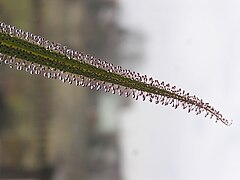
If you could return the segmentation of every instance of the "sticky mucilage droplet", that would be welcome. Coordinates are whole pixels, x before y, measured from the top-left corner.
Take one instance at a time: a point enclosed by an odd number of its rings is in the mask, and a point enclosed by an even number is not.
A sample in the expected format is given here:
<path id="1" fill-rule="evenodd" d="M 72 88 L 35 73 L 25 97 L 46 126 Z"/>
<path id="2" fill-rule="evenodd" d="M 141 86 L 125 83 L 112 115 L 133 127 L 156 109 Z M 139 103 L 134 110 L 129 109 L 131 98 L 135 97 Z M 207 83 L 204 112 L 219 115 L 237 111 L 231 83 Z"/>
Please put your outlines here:
<path id="1" fill-rule="evenodd" d="M 31 74 L 40 75 L 52 79 L 58 79 L 67 83 L 90 88 L 90 89 L 101 90 L 126 97 L 130 97 L 137 100 L 141 97 L 143 101 L 147 100 L 150 102 L 157 104 L 161 104 L 165 106 L 171 106 L 176 109 L 181 106 L 183 109 L 187 109 L 188 112 L 195 112 L 197 115 L 203 113 L 211 118 L 215 117 L 217 121 L 221 121 L 226 125 L 231 125 L 232 121 L 223 118 L 222 114 L 207 103 L 195 96 L 191 96 L 183 90 L 164 82 L 160 82 L 152 78 L 130 70 L 124 69 L 120 66 L 115 66 L 112 64 L 90 55 L 79 52 L 71 49 L 58 43 L 52 42 L 41 37 L 24 31 L 13 26 L 4 24 L 0 22 L 0 64 L 5 64 L 12 68 L 16 67 L 17 70 L 24 70 Z"/>

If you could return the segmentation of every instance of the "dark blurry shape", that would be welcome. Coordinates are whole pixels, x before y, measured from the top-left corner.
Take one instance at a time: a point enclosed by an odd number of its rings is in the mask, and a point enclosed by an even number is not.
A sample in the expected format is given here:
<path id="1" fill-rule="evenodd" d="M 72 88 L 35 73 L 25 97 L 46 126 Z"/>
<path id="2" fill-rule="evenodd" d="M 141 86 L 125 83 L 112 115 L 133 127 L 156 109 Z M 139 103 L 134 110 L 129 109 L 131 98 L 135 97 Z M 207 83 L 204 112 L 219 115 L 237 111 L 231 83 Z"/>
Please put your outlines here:
<path id="1" fill-rule="evenodd" d="M 0 135 L 1 133 L 4 129 L 6 129 L 10 126 L 11 122 L 10 123 L 11 119 L 12 114 L 11 116 L 10 110 L 7 104 L 5 96 L 1 86 L 0 87 Z"/>
<path id="2" fill-rule="evenodd" d="M 47 155 L 47 150 L 46 146 L 48 139 L 48 124 L 51 119 L 51 115 L 52 100 L 49 93 L 47 93 L 51 91 L 50 87 L 46 81 L 45 81 L 41 78 L 36 78 L 35 83 L 36 91 L 34 92 L 36 97 L 34 102 L 36 107 L 35 118 L 37 130 L 38 152 L 37 151 L 38 157 L 38 161 L 40 172 L 40 179 L 42 180 L 46 180 L 51 179 L 53 171 L 53 168 L 48 164 Z M 34 20 L 33 24 L 33 28 L 36 33 L 40 34 L 42 33 L 43 23 L 43 18 L 44 14 L 43 11 L 42 0 L 33 0 L 32 3 L 33 10 L 35 19 Z"/>

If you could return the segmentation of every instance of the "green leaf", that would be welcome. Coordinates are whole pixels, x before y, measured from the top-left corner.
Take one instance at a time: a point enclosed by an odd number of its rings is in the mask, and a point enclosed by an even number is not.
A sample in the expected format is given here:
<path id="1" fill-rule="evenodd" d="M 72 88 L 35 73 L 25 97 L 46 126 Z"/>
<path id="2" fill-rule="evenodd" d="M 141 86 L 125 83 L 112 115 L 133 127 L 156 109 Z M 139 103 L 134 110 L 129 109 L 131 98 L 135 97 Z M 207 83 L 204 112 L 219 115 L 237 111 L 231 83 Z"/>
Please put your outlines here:
<path id="1" fill-rule="evenodd" d="M 225 119 L 219 111 L 217 111 L 207 103 L 204 102 L 196 96 L 192 96 L 182 90 L 159 81 L 129 70 L 126 70 L 119 66 L 115 66 L 112 64 L 84 53 L 72 50 L 58 43 L 48 41 L 41 37 L 3 23 L 0 23 L 0 62 L 3 62 L 11 67 L 15 67 L 19 70 L 25 70 L 32 74 L 41 74 L 49 78 L 58 79 L 71 84 L 73 83 L 77 85 L 86 86 L 98 90 L 102 89 L 107 92 L 117 93 L 126 97 L 130 96 L 136 100 L 140 97 L 144 100 L 146 99 L 157 104 L 170 105 L 175 108 L 181 106 L 189 112 L 193 111 L 197 114 L 205 113 L 205 116 L 215 117 L 217 122 L 219 120 L 226 125 L 231 125 L 232 121 Z"/>

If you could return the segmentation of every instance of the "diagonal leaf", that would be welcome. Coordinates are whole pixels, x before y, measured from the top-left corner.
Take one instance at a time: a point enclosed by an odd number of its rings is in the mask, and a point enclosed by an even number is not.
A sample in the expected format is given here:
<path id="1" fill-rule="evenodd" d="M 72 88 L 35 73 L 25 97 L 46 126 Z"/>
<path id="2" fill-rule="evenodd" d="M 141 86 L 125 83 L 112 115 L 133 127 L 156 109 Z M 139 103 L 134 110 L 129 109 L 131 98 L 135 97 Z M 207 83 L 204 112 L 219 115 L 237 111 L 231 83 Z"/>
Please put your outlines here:
<path id="1" fill-rule="evenodd" d="M 226 125 L 231 125 L 232 121 L 225 119 L 220 112 L 216 110 L 207 103 L 195 96 L 191 96 L 183 90 L 177 88 L 156 80 L 132 71 L 123 69 L 119 66 L 115 66 L 112 64 L 84 53 L 72 50 L 58 43 L 48 41 L 43 38 L 24 31 L 13 26 L 0 23 L 0 62 L 3 62 L 11 67 L 15 67 L 19 70 L 25 70 L 32 74 L 41 74 L 49 78 L 58 79 L 64 82 L 74 83 L 78 86 L 86 86 L 98 90 L 102 89 L 107 92 L 117 93 L 126 97 L 130 96 L 137 100 L 140 96 L 144 101 L 146 98 L 151 102 L 155 102 L 156 104 L 169 105 L 175 108 L 181 106 L 189 112 L 194 111 L 197 115 L 205 112 L 205 116 L 215 117 L 217 122 L 219 120 Z"/>

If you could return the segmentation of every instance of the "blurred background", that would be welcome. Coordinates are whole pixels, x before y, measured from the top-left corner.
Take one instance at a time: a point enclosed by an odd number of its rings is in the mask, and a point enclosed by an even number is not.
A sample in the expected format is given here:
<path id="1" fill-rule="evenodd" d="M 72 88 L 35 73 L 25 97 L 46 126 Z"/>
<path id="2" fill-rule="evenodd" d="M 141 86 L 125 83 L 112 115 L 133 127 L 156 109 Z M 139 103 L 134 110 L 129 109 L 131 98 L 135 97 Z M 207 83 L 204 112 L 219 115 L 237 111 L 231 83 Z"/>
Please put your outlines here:
<path id="1" fill-rule="evenodd" d="M 161 81 L 163 80 L 177 86 L 210 102 L 215 108 L 220 110 L 226 117 L 234 120 L 234 124 L 230 128 L 212 120 L 183 111 L 144 102 L 128 99 L 105 93 L 92 91 L 86 88 L 78 87 L 11 69 L 3 64 L 0 68 L 0 179 L 73 180 L 173 180 L 236 180 L 240 178 L 240 143 L 237 139 L 239 132 L 239 96 L 240 87 L 238 81 L 240 74 L 240 32 L 240 2 L 236 0 L 208 0 L 196 1 L 186 0 L 180 1 L 174 0 L 49 0 L 0 0 L 0 21 L 10 24 L 22 29 L 42 36 L 48 39 L 87 53 L 121 66 L 153 77 Z"/>
<path id="2" fill-rule="evenodd" d="M 11 70 L 6 66 L 1 66 L 0 77 L 0 143 L 0 179 L 9 179 L 13 178 L 24 179 L 48 179 L 77 180 L 81 179 L 98 180 L 121 180 L 121 156 L 119 138 L 119 126 L 120 114 L 123 109 L 129 106 L 129 99 L 125 99 L 115 96 L 65 84 L 58 81 L 51 81 L 42 77 L 35 77 L 23 72 Z M 131 50 L 124 53 L 125 58 L 121 53 L 123 39 L 134 41 L 138 41 L 138 35 L 127 38 L 132 33 L 119 24 L 119 1 L 111 0 L 31 0 L 16 1 L 12 0 L 0 0 L 0 13 L 1 21 L 33 33 L 38 34 L 52 41 L 58 42 L 74 49 L 88 53 L 119 65 L 136 56 L 134 47 L 130 47 Z"/>

